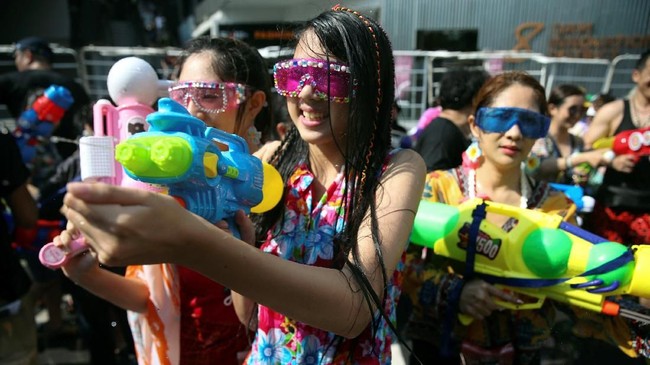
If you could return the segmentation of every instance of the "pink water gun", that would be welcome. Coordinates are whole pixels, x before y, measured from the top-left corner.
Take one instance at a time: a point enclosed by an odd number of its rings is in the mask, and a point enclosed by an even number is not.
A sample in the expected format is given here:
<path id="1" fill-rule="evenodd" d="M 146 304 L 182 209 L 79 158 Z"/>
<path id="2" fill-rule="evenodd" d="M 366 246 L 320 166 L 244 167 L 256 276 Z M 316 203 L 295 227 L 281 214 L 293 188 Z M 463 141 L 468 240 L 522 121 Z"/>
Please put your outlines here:
<path id="1" fill-rule="evenodd" d="M 134 187 L 160 192 L 161 188 L 133 180 L 124 174 L 122 168 L 115 159 L 115 146 L 134 134 L 148 130 L 149 126 L 145 117 L 154 111 L 152 107 L 159 97 L 165 96 L 172 81 L 158 79 L 156 72 L 151 65 L 142 59 L 135 57 L 127 57 L 116 62 L 109 71 L 107 81 L 109 95 L 117 106 L 113 105 L 109 100 L 99 99 L 93 108 L 93 119 L 94 135 L 80 138 L 80 155 L 81 175 L 82 181 L 98 181 L 114 185 Z M 44 266 L 54 269 L 61 267 L 70 258 L 88 249 L 83 237 L 73 241 L 68 254 L 52 243 L 45 244 L 39 254 L 39 259 Z"/>

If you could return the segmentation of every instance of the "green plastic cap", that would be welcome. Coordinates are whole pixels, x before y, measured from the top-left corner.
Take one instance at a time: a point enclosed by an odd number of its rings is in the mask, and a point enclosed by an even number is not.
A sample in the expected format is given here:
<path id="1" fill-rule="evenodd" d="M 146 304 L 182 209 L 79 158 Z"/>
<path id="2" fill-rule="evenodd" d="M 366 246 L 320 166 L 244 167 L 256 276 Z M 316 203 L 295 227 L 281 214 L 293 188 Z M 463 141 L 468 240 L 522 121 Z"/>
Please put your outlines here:
<path id="1" fill-rule="evenodd" d="M 127 140 L 116 145 L 115 156 L 116 160 L 126 168 L 127 170 L 136 175 L 140 175 L 151 169 L 153 165 L 149 156 L 149 147 L 145 144 L 141 144 L 133 140 Z"/>
<path id="2" fill-rule="evenodd" d="M 433 248 L 436 241 L 444 237 L 454 230 L 459 220 L 459 210 L 454 206 L 422 200 L 419 205 L 410 239 L 414 243 L 423 246 Z"/>
<path id="3" fill-rule="evenodd" d="M 522 247 L 522 257 L 529 270 L 540 278 L 558 278 L 565 274 L 567 270 L 572 244 L 571 238 L 564 232 L 558 229 L 540 228 L 534 231 L 526 237 Z"/>
<path id="4" fill-rule="evenodd" d="M 192 149 L 188 142 L 181 137 L 161 137 L 151 146 L 151 159 L 158 167 L 162 171 L 168 173 L 170 177 L 183 175 L 190 167 L 193 159 Z"/>

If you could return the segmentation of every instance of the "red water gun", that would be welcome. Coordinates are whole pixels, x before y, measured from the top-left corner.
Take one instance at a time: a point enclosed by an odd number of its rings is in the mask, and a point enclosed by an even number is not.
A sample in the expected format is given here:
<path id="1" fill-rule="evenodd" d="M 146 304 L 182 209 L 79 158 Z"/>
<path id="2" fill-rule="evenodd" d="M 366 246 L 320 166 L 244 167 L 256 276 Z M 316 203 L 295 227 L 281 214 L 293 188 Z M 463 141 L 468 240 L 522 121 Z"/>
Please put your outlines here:
<path id="1" fill-rule="evenodd" d="M 599 139 L 593 145 L 593 149 L 604 148 L 610 148 L 617 155 L 630 154 L 634 155 L 637 159 L 644 156 L 650 156 L 650 127 L 646 127 L 639 129 L 624 131 L 612 137 Z"/>

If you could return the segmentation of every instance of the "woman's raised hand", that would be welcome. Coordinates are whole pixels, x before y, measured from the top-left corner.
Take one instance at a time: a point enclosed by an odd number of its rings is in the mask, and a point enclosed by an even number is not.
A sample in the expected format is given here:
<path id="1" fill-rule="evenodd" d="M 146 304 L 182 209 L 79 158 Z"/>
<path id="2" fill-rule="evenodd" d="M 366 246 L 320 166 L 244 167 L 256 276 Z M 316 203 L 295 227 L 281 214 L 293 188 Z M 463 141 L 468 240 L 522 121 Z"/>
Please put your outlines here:
<path id="1" fill-rule="evenodd" d="M 141 190 L 104 184 L 70 183 L 64 200 L 66 217 L 83 235 L 101 263 L 108 265 L 122 266 L 132 264 L 149 264 L 165 262 L 173 263 L 180 259 L 184 253 L 183 244 L 194 230 L 199 230 L 208 223 L 187 211 L 170 196 Z"/>

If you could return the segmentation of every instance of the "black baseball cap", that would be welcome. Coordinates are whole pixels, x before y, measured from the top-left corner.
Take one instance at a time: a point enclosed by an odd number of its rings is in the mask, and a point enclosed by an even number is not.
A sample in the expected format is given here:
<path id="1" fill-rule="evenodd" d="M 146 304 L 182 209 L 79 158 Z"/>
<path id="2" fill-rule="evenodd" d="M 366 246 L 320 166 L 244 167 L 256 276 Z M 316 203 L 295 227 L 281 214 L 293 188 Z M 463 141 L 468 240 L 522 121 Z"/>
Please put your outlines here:
<path id="1" fill-rule="evenodd" d="M 22 39 L 15 44 L 15 51 L 29 50 L 34 53 L 46 58 L 49 61 L 51 61 L 53 57 L 53 52 L 47 41 L 39 37 L 28 37 Z"/>

